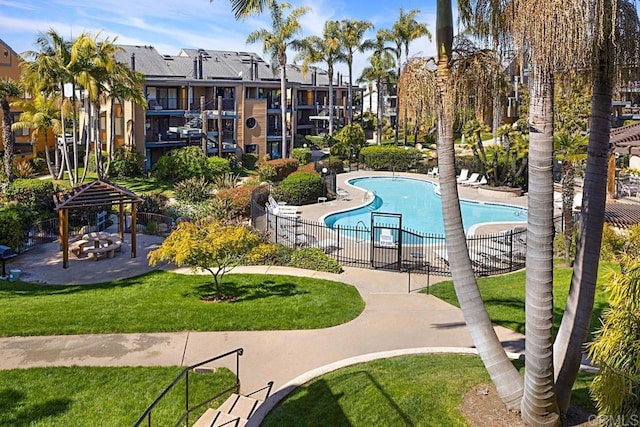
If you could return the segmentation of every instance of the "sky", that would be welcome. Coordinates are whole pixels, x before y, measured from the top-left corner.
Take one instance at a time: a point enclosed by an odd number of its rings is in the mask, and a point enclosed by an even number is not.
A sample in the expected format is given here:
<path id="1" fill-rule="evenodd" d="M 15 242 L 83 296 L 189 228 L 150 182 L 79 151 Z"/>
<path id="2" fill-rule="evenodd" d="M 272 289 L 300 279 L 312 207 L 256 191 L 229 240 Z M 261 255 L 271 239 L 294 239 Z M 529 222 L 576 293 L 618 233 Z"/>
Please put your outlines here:
<path id="1" fill-rule="evenodd" d="M 270 17 L 268 12 L 237 21 L 232 14 L 229 0 L 100 0 L 96 1 L 68 0 L 0 0 L 0 38 L 18 53 L 37 49 L 35 41 L 38 34 L 52 28 L 65 38 L 71 39 L 83 32 L 98 35 L 100 39 L 117 37 L 116 44 L 153 45 L 159 53 L 165 55 L 177 55 L 182 48 L 201 48 L 205 49 L 255 52 L 268 62 L 270 57 L 263 54 L 261 43 L 249 45 L 245 43 L 247 36 L 254 30 L 264 28 L 271 31 Z M 346 19 L 365 20 L 371 22 L 376 28 L 366 34 L 364 38 L 374 38 L 377 29 L 390 29 L 398 17 L 401 6 L 406 11 L 418 9 L 417 21 L 426 23 L 435 38 L 435 0 L 407 0 L 395 1 L 373 0 L 288 0 L 293 7 L 307 6 L 311 10 L 300 19 L 302 30 L 297 38 L 321 34 L 325 21 Z M 422 37 L 409 45 L 410 56 L 421 55 L 431 56 L 435 54 L 435 44 Z M 360 76 L 362 70 L 367 64 L 370 53 L 357 54 L 354 60 L 354 80 Z M 335 71 L 347 75 L 347 65 L 337 65 Z M 293 63 L 294 54 L 290 54 L 288 63 Z"/>

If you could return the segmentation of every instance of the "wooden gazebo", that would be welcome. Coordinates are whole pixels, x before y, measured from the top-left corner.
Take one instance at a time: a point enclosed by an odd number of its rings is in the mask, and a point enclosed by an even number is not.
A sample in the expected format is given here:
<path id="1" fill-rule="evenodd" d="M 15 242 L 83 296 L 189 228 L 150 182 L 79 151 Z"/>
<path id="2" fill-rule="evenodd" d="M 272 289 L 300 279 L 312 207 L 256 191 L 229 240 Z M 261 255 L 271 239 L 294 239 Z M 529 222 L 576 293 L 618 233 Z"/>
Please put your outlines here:
<path id="1" fill-rule="evenodd" d="M 69 236 L 68 211 L 71 209 L 82 209 L 117 204 L 119 207 L 119 234 L 121 239 L 124 239 L 124 203 L 131 203 L 131 257 L 136 258 L 136 204 L 144 200 L 132 192 L 126 189 L 109 182 L 99 180 L 91 183 L 76 187 L 70 190 L 57 193 L 54 196 L 55 210 L 57 210 L 59 215 L 59 231 L 61 242 L 63 257 L 63 268 L 67 268 L 69 261 Z"/>

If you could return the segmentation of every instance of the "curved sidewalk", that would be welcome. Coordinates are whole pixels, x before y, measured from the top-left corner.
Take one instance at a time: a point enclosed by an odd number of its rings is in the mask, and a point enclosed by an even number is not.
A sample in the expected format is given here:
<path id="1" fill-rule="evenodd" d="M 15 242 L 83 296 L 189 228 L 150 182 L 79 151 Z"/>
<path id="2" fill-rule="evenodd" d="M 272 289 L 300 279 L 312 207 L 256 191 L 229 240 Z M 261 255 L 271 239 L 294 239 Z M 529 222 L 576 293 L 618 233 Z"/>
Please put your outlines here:
<path id="1" fill-rule="evenodd" d="M 356 356 L 384 351 L 422 347 L 473 347 L 472 342 L 459 309 L 429 295 L 407 292 L 407 274 L 403 273 L 347 268 L 339 275 L 280 267 L 241 267 L 233 272 L 245 272 L 310 276 L 344 282 L 356 286 L 366 304 L 363 314 L 348 323 L 325 329 L 276 331 L 200 332 L 55 336 L 0 338 L 0 369 L 77 365 L 92 366 L 152 366 L 189 365 L 239 347 L 245 348 L 240 364 L 241 383 L 245 392 L 260 388 L 270 381 L 274 381 L 274 390 L 304 373 L 325 365 Z M 522 352 L 524 345 L 524 336 L 502 327 L 495 328 L 507 351 Z M 426 277 L 413 274 L 411 279 L 413 288 Z M 431 283 L 443 279 L 432 277 Z M 234 362 L 229 359 L 229 368 Z"/>

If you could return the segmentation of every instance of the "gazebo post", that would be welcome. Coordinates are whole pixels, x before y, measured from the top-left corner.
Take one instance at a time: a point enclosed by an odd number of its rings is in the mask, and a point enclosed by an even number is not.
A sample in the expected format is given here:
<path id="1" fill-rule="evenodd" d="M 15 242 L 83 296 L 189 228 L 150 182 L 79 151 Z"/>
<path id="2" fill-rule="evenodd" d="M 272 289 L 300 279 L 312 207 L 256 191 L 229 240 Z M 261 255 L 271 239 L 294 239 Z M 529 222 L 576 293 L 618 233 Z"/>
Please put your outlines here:
<path id="1" fill-rule="evenodd" d="M 124 240 L 124 206 L 122 202 L 120 202 L 119 207 L 119 235 L 121 240 Z"/>
<path id="2" fill-rule="evenodd" d="M 59 212 L 59 230 L 63 255 L 63 268 L 68 268 L 69 261 L 68 250 L 68 209 L 60 209 Z"/>
<path id="3" fill-rule="evenodd" d="M 136 258 L 136 242 L 137 220 L 137 206 L 136 202 L 132 202 L 131 205 L 132 220 L 131 229 L 131 258 Z"/>

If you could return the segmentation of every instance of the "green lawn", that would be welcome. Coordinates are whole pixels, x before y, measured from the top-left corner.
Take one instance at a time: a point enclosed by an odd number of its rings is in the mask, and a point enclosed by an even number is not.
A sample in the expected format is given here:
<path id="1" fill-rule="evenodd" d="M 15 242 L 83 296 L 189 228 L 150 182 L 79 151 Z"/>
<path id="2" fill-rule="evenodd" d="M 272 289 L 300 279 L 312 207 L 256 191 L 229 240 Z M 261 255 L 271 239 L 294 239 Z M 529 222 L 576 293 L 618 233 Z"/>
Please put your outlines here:
<path id="1" fill-rule="evenodd" d="M 169 198 L 174 196 L 174 187 L 173 183 L 159 181 L 152 177 L 128 177 L 126 178 L 114 180 L 114 183 L 127 189 L 139 195 L 159 192 Z"/>
<path id="2" fill-rule="evenodd" d="M 17 427 L 36 426 L 59 427 L 76 426 L 132 426 L 146 409 L 173 380 L 183 368 L 179 367 L 75 367 L 40 368 L 0 371 L 0 425 Z M 235 380 L 235 376 L 225 368 L 213 374 L 189 374 L 190 405 L 201 402 L 231 386 Z M 174 425 L 184 409 L 184 380 L 161 401 L 153 415 L 154 425 Z M 217 408 L 224 400 L 225 396 L 212 403 Z M 205 412 L 203 407 L 198 413 Z"/>
<path id="3" fill-rule="evenodd" d="M 524 334 L 525 316 L 525 271 L 519 271 L 514 273 L 498 276 L 479 278 L 478 283 L 482 297 L 492 322 Z M 557 260 L 554 271 L 554 329 L 558 329 L 567 299 L 572 270 L 561 266 L 562 262 Z M 613 269 L 617 269 L 617 265 L 612 263 L 600 263 L 591 327 L 592 332 L 600 326 L 600 315 L 603 309 L 608 306 L 607 298 L 603 286 L 606 280 L 607 272 Z M 433 285 L 430 289 L 431 294 L 454 305 L 459 306 L 452 281 L 448 281 Z"/>
<path id="4" fill-rule="evenodd" d="M 307 425 L 354 426 L 465 426 L 466 422 L 459 409 L 464 394 L 477 384 L 491 382 L 479 357 L 455 355 L 412 355 L 374 361 L 338 370 L 317 378 L 297 389 L 283 402 L 271 412 L 263 424 L 264 426 Z M 586 409 L 593 410 L 586 391 L 591 375 L 581 373 L 574 387 L 573 401 Z M 516 360 L 515 365 L 521 367 L 523 363 Z"/>
<path id="5" fill-rule="evenodd" d="M 71 334 L 188 331 L 277 330 L 324 328 L 344 323 L 357 317 L 364 310 L 364 302 L 354 287 L 336 282 L 312 278 L 272 275 L 231 274 L 224 277 L 223 294 L 236 296 L 236 301 L 219 303 L 203 302 L 199 297 L 211 294 L 212 277 L 207 275 L 182 275 L 161 271 L 155 271 L 143 276 L 95 285 L 63 286 L 40 285 L 22 282 L 0 282 L 0 336 L 60 335 Z"/>

